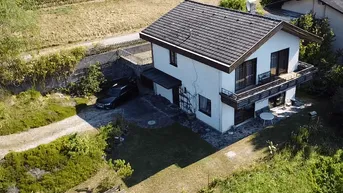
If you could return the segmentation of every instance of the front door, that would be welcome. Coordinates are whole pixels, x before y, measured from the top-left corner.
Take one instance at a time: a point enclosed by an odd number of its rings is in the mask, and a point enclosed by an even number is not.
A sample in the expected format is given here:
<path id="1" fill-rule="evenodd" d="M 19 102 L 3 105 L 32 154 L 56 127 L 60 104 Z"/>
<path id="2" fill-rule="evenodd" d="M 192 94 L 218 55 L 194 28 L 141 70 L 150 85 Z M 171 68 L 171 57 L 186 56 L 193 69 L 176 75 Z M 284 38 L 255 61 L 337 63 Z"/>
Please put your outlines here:
<path id="1" fill-rule="evenodd" d="M 244 122 L 245 121 L 249 119 L 254 117 L 254 105 L 251 105 L 247 106 L 241 109 L 236 109 L 235 112 L 235 125 L 237 125 Z"/>
<path id="2" fill-rule="evenodd" d="M 269 99 L 269 107 L 272 108 L 279 106 L 284 105 L 285 101 L 285 92 L 280 94 L 279 94 L 270 98 Z"/>
<path id="3" fill-rule="evenodd" d="M 179 108 L 180 103 L 179 96 L 179 87 L 174 87 L 173 89 L 172 87 L 173 100 L 173 104 L 177 105 Z"/>

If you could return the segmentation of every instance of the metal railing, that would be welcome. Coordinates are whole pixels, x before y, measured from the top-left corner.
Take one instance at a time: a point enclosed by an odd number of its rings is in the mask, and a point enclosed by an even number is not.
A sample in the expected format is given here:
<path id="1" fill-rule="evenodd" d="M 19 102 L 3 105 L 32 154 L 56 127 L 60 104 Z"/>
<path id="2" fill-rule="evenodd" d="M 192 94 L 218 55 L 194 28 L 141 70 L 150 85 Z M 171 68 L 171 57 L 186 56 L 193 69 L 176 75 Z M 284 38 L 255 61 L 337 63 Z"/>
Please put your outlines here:
<path id="1" fill-rule="evenodd" d="M 128 60 L 133 63 L 140 65 L 143 65 L 148 64 L 152 62 L 152 58 L 151 56 L 149 57 L 143 57 L 145 58 L 137 56 L 137 53 L 132 53 L 126 50 L 121 49 L 119 50 L 118 51 L 119 56 Z"/>
<path id="2" fill-rule="evenodd" d="M 277 79 L 272 81 L 255 87 L 243 92 L 237 94 L 227 90 L 223 88 L 221 90 L 222 96 L 226 97 L 233 102 L 237 104 L 241 102 L 248 103 L 265 98 L 279 92 L 286 90 L 286 89 L 294 86 L 294 85 L 302 83 L 310 79 L 313 72 L 317 70 L 314 66 L 303 62 L 299 62 L 297 71 L 287 74 L 281 76 L 287 76 L 287 80 L 286 78 L 277 77 Z"/>

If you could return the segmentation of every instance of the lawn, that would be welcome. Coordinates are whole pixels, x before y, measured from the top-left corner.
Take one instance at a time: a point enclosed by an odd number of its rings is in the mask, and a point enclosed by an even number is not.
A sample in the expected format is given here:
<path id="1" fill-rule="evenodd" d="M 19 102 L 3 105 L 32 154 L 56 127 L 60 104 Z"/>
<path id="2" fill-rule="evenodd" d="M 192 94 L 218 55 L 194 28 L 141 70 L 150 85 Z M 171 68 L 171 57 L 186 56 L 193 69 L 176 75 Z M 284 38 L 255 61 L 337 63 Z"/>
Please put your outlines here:
<path id="1" fill-rule="evenodd" d="M 76 114 L 80 108 L 84 107 L 88 101 L 87 99 L 83 98 L 73 98 L 59 94 L 55 94 L 43 96 L 38 92 L 33 90 L 28 90 L 17 95 L 7 96 L 0 100 L 0 135 L 6 135 L 21 132 L 29 129 L 47 125 L 54 122 L 59 121 Z"/>
<path id="2" fill-rule="evenodd" d="M 96 1 L 41 9 L 38 11 L 39 21 L 41 46 L 44 48 L 52 46 L 63 45 L 76 42 L 92 40 L 102 38 L 108 36 L 112 36 L 130 33 L 139 31 L 147 26 L 184 0 L 107 0 L 105 1 Z M 217 5 L 219 4 L 219 0 L 199 0 L 202 2 Z"/>
<path id="3" fill-rule="evenodd" d="M 201 192 L 236 192 L 255 192 L 259 193 L 286 192 L 292 193 L 317 192 L 343 192 L 343 172 L 343 150 L 342 152 L 343 142 L 341 139 L 341 133 L 342 124 L 341 117 L 332 114 L 330 110 L 332 105 L 327 99 L 315 98 L 311 97 L 306 99 L 313 101 L 313 106 L 288 119 L 284 120 L 279 123 L 256 134 L 251 141 L 257 151 L 265 149 L 267 140 L 272 140 L 274 144 L 278 144 L 276 154 L 262 160 L 257 164 L 247 169 L 241 169 L 236 172 L 227 174 L 228 179 L 214 181 L 210 188 L 204 190 Z M 319 119 L 313 120 L 309 118 L 308 112 L 313 110 L 317 111 Z"/>
<path id="4" fill-rule="evenodd" d="M 129 162 L 134 170 L 133 175 L 125 181 L 126 185 L 130 187 L 146 179 L 160 171 L 165 169 L 173 165 L 180 168 L 183 168 L 200 160 L 215 152 L 215 149 L 209 144 L 189 129 L 176 124 L 165 128 L 151 129 L 132 127 L 128 136 L 122 145 L 119 146 L 107 156 L 116 159 L 123 159 Z"/>

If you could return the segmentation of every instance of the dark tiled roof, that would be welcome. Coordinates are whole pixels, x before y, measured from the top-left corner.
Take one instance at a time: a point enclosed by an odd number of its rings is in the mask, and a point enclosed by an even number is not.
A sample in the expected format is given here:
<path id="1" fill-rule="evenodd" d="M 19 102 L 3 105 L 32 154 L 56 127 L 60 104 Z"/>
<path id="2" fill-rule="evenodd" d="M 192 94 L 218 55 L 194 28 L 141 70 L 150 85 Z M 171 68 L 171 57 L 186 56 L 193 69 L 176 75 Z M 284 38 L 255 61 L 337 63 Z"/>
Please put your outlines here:
<path id="1" fill-rule="evenodd" d="M 323 2 L 328 5 L 334 9 L 335 9 L 340 12 L 343 13 L 343 0 L 320 0 Z"/>
<path id="2" fill-rule="evenodd" d="M 257 15 L 204 4 L 192 1 L 184 1 L 144 30 L 140 34 L 141 38 L 152 42 L 186 56 L 223 71 L 230 72 L 247 58 L 277 32 L 282 30 L 308 40 L 313 41 L 320 42 L 321 38 L 283 21 Z"/>
<path id="3" fill-rule="evenodd" d="M 274 28 L 281 22 L 279 21 L 251 14 L 244 13 L 202 4 L 191 1 L 184 1 L 175 8 L 141 32 L 147 34 L 178 46 L 198 53 L 202 55 L 216 60 L 226 64 L 230 65 L 257 43 Z"/>

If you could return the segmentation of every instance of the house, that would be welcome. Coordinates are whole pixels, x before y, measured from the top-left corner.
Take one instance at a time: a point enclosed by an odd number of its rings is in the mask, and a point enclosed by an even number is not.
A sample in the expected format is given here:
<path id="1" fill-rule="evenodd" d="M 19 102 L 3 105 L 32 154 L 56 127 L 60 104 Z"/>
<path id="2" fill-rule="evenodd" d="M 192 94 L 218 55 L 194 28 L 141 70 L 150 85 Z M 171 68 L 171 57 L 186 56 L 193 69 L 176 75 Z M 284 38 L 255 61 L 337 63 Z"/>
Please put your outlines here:
<path id="1" fill-rule="evenodd" d="M 315 14 L 316 18 L 328 18 L 331 26 L 336 36 L 335 39 L 336 39 L 333 45 L 335 49 L 343 49 L 343 1 L 341 0 L 283 0 L 275 2 L 269 5 L 269 7 L 273 7 L 275 9 L 279 9 L 298 13 L 302 14 L 306 14 L 311 12 Z"/>
<path id="2" fill-rule="evenodd" d="M 142 73 L 142 78 L 152 80 L 155 93 L 164 97 L 185 111 L 195 113 L 197 118 L 221 132 L 226 132 L 234 126 L 241 124 L 255 116 L 255 112 L 267 107 L 279 105 L 294 98 L 296 90 L 295 86 L 311 79 L 316 69 L 311 65 L 298 61 L 299 51 L 299 43 L 301 38 L 321 43 L 322 38 L 309 33 L 286 22 L 248 13 L 241 12 L 204 4 L 192 1 L 184 1 L 141 32 L 139 37 L 151 42 L 154 68 L 148 70 Z"/>

